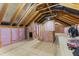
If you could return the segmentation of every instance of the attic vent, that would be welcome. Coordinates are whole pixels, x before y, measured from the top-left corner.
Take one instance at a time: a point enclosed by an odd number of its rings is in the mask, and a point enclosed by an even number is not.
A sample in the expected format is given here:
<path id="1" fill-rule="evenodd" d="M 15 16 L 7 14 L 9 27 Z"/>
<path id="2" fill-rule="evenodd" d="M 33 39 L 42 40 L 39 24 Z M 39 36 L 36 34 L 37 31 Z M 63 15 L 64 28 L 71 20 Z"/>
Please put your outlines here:
<path id="1" fill-rule="evenodd" d="M 23 26 L 23 24 L 19 25 L 22 26 Z"/>
<path id="2" fill-rule="evenodd" d="M 1 25 L 10 25 L 12 23 L 6 22 L 2 22 Z"/>
<path id="3" fill-rule="evenodd" d="M 16 26 L 18 24 L 14 23 L 13 22 L 12 26 Z"/>

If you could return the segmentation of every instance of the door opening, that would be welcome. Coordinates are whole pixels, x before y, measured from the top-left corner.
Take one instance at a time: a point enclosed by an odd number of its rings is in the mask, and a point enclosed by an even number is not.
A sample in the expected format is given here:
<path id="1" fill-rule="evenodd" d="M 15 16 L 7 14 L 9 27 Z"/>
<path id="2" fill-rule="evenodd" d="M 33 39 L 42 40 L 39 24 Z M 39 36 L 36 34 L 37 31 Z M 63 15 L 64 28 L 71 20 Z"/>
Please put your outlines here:
<path id="1" fill-rule="evenodd" d="M 29 32 L 29 38 L 33 38 L 33 36 L 32 32 Z"/>

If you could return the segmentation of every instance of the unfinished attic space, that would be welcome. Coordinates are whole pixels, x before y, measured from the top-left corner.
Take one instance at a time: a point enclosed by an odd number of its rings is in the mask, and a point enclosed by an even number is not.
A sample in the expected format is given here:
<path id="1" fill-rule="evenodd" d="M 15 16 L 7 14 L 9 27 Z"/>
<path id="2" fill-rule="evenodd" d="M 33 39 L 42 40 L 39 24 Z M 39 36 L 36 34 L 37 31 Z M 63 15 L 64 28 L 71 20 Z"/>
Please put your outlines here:
<path id="1" fill-rule="evenodd" d="M 0 56 L 79 56 L 79 4 L 77 3 L 0 3 Z"/>

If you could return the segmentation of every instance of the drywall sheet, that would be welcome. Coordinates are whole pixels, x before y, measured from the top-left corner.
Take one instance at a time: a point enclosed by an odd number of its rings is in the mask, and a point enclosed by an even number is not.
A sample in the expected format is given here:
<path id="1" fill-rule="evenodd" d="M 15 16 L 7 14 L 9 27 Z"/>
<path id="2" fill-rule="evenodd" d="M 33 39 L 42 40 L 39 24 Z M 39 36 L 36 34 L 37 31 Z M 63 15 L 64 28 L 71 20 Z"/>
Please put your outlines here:
<path id="1" fill-rule="evenodd" d="M 11 38 L 11 29 L 7 28 L 2 28 L 0 29 L 1 31 L 1 36 L 2 46 L 6 46 L 6 45 L 10 44 Z"/>
<path id="2" fill-rule="evenodd" d="M 14 42 L 18 41 L 19 37 L 18 36 L 18 28 L 12 28 L 12 42 Z"/>

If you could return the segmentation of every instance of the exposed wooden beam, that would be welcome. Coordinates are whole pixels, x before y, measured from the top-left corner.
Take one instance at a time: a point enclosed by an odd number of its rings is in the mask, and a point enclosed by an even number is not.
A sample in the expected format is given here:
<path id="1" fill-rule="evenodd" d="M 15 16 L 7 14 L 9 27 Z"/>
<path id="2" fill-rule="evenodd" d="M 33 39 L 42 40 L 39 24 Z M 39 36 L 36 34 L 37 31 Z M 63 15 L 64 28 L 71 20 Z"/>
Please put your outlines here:
<path id="1" fill-rule="evenodd" d="M 38 22 L 41 18 L 42 20 L 42 17 L 46 15 L 48 13 L 49 13 L 51 12 L 49 11 L 44 12 L 46 11 L 42 12 L 41 17 L 40 17 L 35 21 Z M 62 13 L 61 15 L 59 14 L 63 12 L 61 11 L 52 11 L 54 10 L 50 11 L 53 13 L 58 13 L 61 17 Z"/>
<path id="2" fill-rule="evenodd" d="M 59 5 L 60 4 L 56 4 L 54 5 L 45 7 L 45 8 L 38 10 L 39 11 L 40 11 L 51 8 L 52 7 Z"/>
<path id="3" fill-rule="evenodd" d="M 37 13 L 38 15 L 39 11 L 37 11 L 33 14 L 35 15 L 33 15 L 28 19 L 30 20 L 26 20 L 25 23 L 23 23 L 24 26 L 28 24 L 30 21 L 34 21 L 38 18 Z M 41 14 L 41 13 L 40 12 L 40 14 Z M 36 18 L 36 16 L 37 16 L 37 17 Z"/>
<path id="4" fill-rule="evenodd" d="M 63 21 L 68 23 L 69 24 L 74 25 L 75 23 L 71 21 L 68 20 L 68 19 L 61 17 L 57 17 L 57 18 L 62 20 Z"/>
<path id="5" fill-rule="evenodd" d="M 13 23 L 11 25 L 15 22 L 17 17 L 23 9 L 25 5 L 26 4 L 19 4 L 16 11 L 13 15 L 11 19 L 11 23 Z"/>
<path id="6" fill-rule="evenodd" d="M 52 15 L 52 12 L 48 3 L 47 4 L 47 5 L 51 15 Z"/>
<path id="7" fill-rule="evenodd" d="M 7 11 L 9 5 L 7 4 L 9 3 L 4 3 L 4 4 L 0 12 L 0 24 L 2 21 L 4 16 Z"/>
<path id="8" fill-rule="evenodd" d="M 36 9 L 33 8 L 36 8 L 37 4 L 35 4 L 31 6 L 22 19 L 18 24 L 18 26 L 26 21 L 26 19 L 30 18 L 30 16 L 31 16 L 35 13 Z"/>
<path id="9" fill-rule="evenodd" d="M 39 19 L 34 22 L 38 22 L 45 16 L 41 14 L 42 16 L 38 18 Z"/>
<path id="10" fill-rule="evenodd" d="M 75 22 L 73 23 L 78 24 L 79 22 L 79 20 L 78 20 L 71 18 L 68 16 L 63 15 L 62 17 L 63 17 L 69 20 L 70 21 Z"/>
<path id="11" fill-rule="evenodd" d="M 42 17 L 40 18 L 41 15 L 48 12 L 43 12 L 43 13 L 42 12 L 40 16 L 38 16 L 36 17 L 36 21 L 37 19 L 40 20 Z M 66 18 L 61 18 L 61 19 L 66 19 L 66 23 L 68 21 L 68 25 L 69 23 L 74 24 L 75 23 L 67 20 Z M 47 8 L 49 8 L 49 12 L 50 12 L 50 14 L 52 14 L 52 10 L 50 10 L 49 6 Z M 43 11 L 44 9 L 42 9 Z M 62 13 L 61 15 L 63 15 Z M 64 22 L 65 20 L 63 20 Z M 39 10 L 40 11 L 40 10 Z M 39 18 L 39 19 L 38 18 Z"/>
<path id="12" fill-rule="evenodd" d="M 65 26 L 70 26 L 72 24 L 69 24 L 59 19 L 55 18 L 55 21 L 60 23 L 64 25 Z"/>
<path id="13" fill-rule="evenodd" d="M 65 16 L 70 18 L 78 22 L 79 22 L 79 17 L 77 17 L 69 13 L 63 13 L 66 14 Z"/>

